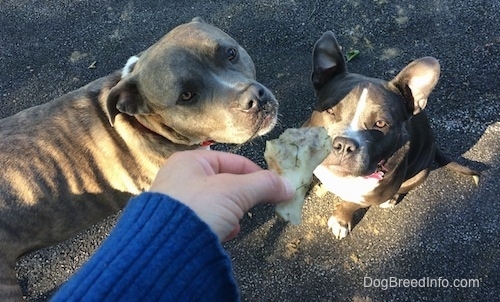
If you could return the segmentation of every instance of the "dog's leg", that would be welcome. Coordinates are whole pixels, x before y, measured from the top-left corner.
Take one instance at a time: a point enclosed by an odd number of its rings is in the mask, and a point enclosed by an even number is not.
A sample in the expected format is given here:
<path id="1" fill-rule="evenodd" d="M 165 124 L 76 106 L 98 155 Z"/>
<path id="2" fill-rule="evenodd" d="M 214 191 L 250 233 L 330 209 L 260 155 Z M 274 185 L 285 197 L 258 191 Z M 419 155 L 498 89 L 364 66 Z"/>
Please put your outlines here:
<path id="1" fill-rule="evenodd" d="M 430 170 L 429 168 L 422 170 L 414 176 L 409 179 L 405 180 L 401 186 L 398 191 L 399 194 L 405 194 L 422 183 L 424 182 L 428 175 Z"/>
<path id="2" fill-rule="evenodd" d="M 335 210 L 333 216 L 330 217 L 328 221 L 328 226 L 332 231 L 334 235 L 337 239 L 342 239 L 347 236 L 350 231 L 351 231 L 353 215 L 356 210 L 357 210 L 363 207 L 358 204 L 349 202 L 342 202 Z"/>
<path id="3" fill-rule="evenodd" d="M 394 207 L 397 203 L 398 195 L 380 204 L 379 207 L 385 209 Z"/>

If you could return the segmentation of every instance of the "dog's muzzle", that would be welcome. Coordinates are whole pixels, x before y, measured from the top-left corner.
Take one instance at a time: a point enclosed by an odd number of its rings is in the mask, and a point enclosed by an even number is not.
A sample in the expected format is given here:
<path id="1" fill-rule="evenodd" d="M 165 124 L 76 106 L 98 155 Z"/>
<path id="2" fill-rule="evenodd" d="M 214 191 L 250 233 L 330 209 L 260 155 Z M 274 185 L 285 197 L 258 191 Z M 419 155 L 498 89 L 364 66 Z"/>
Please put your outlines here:
<path id="1" fill-rule="evenodd" d="M 276 102 L 274 97 L 270 96 L 269 94 L 263 86 L 256 84 L 250 85 L 241 97 L 238 103 L 239 107 L 243 112 L 250 113 L 255 113 L 261 110 L 267 111 L 271 111 L 270 108 L 273 107 L 271 104 Z"/>

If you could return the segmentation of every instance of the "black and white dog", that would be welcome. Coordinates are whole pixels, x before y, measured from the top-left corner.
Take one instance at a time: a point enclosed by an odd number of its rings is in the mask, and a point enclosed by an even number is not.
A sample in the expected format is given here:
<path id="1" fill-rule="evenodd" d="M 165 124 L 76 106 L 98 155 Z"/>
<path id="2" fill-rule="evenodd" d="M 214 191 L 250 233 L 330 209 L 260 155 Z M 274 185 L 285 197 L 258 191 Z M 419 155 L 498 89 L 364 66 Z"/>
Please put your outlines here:
<path id="1" fill-rule="evenodd" d="M 345 60 L 338 43 L 332 32 L 326 32 L 315 44 L 313 52 L 313 64 L 312 81 L 318 100 L 315 110 L 304 126 L 324 126 L 332 138 L 333 150 L 323 163 L 315 169 L 314 174 L 328 190 L 344 200 L 337 208 L 328 223 L 335 236 L 340 239 L 345 237 L 351 229 L 353 214 L 356 210 L 373 205 L 388 206 L 394 205 L 401 194 L 406 193 L 424 181 L 434 160 L 458 172 L 478 177 L 478 173 L 449 160 L 438 149 L 424 109 L 429 95 L 437 83 L 440 72 L 440 66 L 436 58 L 426 57 L 413 61 L 407 66 L 390 82 L 347 72 Z"/>

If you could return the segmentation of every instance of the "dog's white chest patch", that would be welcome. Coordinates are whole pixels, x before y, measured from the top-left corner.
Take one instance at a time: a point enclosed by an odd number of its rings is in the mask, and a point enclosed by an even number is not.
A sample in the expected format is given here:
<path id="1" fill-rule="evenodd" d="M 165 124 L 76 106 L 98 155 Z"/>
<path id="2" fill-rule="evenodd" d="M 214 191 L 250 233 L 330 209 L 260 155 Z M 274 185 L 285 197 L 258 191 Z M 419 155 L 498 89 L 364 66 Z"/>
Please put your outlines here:
<path id="1" fill-rule="evenodd" d="M 320 165 L 314 170 L 314 174 L 321 182 L 326 189 L 345 201 L 356 203 L 361 203 L 365 202 L 365 196 L 376 188 L 379 184 L 380 180 L 375 178 L 359 177 L 350 176 L 344 177 L 340 177 L 334 174 L 324 166 Z"/>

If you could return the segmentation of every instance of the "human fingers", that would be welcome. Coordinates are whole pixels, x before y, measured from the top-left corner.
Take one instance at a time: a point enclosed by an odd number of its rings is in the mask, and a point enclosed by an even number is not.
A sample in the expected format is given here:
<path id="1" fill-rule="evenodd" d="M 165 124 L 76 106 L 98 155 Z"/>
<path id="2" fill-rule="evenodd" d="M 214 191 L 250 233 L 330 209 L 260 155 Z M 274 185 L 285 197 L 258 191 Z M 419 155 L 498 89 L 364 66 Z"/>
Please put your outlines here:
<path id="1" fill-rule="evenodd" d="M 295 188 L 293 188 L 287 180 L 268 170 L 263 170 L 252 173 L 240 175 L 221 174 L 211 177 L 212 184 L 207 195 L 212 202 L 203 202 L 196 198 L 196 202 L 188 204 L 198 215 L 201 219 L 207 223 L 221 241 L 228 241 L 235 237 L 239 232 L 240 227 L 239 222 L 248 211 L 258 203 L 267 202 L 277 202 L 286 200 L 291 198 L 295 192 Z M 224 184 L 223 188 L 214 184 Z"/>
<path id="2" fill-rule="evenodd" d="M 269 170 L 263 170 L 230 178 L 230 186 L 227 187 L 228 195 L 239 196 L 241 198 L 233 198 L 234 202 L 238 203 L 238 207 L 245 213 L 249 211 L 254 206 L 260 203 L 275 203 L 291 199 L 295 192 L 295 188 L 284 178 Z"/>
<path id="3" fill-rule="evenodd" d="M 172 155 L 159 170 L 151 186 L 150 190 L 156 190 L 163 191 L 173 185 L 177 188 L 176 184 L 182 184 L 188 179 L 200 176 L 206 176 L 223 173 L 226 174 L 243 174 L 252 173 L 263 169 L 250 160 L 242 156 L 234 154 L 217 151 L 199 150 L 177 152 Z"/>
<path id="4" fill-rule="evenodd" d="M 204 168 L 214 172 L 216 174 L 222 173 L 235 174 L 246 174 L 251 173 L 262 170 L 258 165 L 249 159 L 243 156 L 235 154 L 220 151 L 204 150 L 195 150 L 197 156 L 195 157 L 199 164 L 204 165 Z M 205 166 L 208 163 L 209 167 Z"/>
<path id="5" fill-rule="evenodd" d="M 240 230 L 240 224 L 237 224 L 231 232 L 222 240 L 220 241 L 225 242 L 226 242 L 231 240 L 236 237 L 239 234 Z"/>

